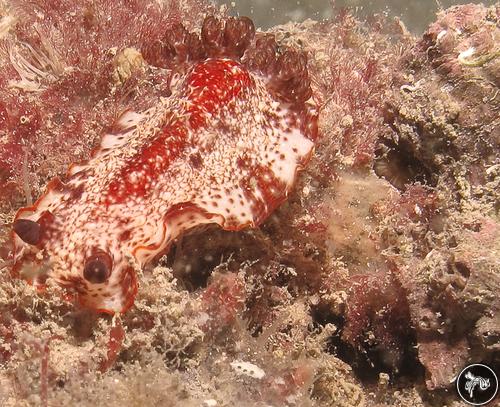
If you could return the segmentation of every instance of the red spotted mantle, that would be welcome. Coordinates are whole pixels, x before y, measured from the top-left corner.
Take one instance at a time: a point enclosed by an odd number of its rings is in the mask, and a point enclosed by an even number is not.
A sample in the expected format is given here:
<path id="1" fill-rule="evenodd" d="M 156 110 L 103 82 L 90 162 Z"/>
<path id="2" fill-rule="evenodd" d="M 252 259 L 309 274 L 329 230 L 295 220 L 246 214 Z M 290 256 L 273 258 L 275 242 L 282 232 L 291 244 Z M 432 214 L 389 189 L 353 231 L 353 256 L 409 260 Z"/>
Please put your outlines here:
<path id="1" fill-rule="evenodd" d="M 159 101 L 153 108 L 141 113 L 126 113 L 120 120 L 113 134 L 105 135 L 99 148 L 88 163 L 70 168 L 67 184 L 52 180 L 43 196 L 31 207 L 21 209 L 16 217 L 18 235 L 14 234 L 15 244 L 15 270 L 22 274 L 36 269 L 33 279 L 36 284 L 41 263 L 48 265 L 48 275 L 64 286 L 76 291 L 83 304 L 101 311 L 123 312 L 132 305 L 137 289 L 136 270 L 167 250 L 172 241 L 185 230 L 201 224 L 215 223 L 227 230 L 235 230 L 259 224 L 285 199 L 292 186 L 298 170 L 306 164 L 313 150 L 314 118 L 307 122 L 303 111 L 299 113 L 286 103 L 275 100 L 266 87 L 268 79 L 263 75 L 254 74 L 237 61 L 223 58 L 211 58 L 195 64 L 183 75 L 178 75 L 172 86 L 172 95 Z M 26 232 L 35 221 L 40 228 Z"/>

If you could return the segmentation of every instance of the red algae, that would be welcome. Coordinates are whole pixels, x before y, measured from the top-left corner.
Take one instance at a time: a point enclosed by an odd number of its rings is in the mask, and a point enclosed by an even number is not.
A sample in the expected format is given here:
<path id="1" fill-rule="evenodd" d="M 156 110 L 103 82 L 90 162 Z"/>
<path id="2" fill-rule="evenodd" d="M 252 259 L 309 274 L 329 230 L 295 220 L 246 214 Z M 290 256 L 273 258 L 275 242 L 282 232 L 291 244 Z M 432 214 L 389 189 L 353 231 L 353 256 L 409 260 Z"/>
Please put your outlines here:
<path id="1" fill-rule="evenodd" d="M 112 7 L 108 5 L 90 6 L 85 2 L 75 2 L 63 1 L 55 3 L 40 1 L 28 4 L 21 2 L 16 3 L 15 12 L 23 17 L 13 21 L 10 29 L 3 37 L 2 77 L 0 81 L 0 92 L 3 102 L 9 106 L 8 127 L 16 126 L 16 131 L 7 130 L 1 142 L 4 146 L 38 145 L 36 149 L 28 148 L 25 154 L 31 173 L 36 175 L 29 182 L 33 197 L 39 195 L 47 179 L 57 174 L 62 174 L 69 164 L 88 157 L 90 150 L 101 136 L 106 127 L 113 123 L 134 97 L 129 93 L 133 88 L 113 81 L 113 74 L 117 68 L 114 54 L 128 47 L 138 47 L 160 37 L 169 27 L 183 19 L 185 24 L 191 24 L 185 9 L 175 9 L 159 4 L 147 6 L 144 1 L 114 3 Z M 15 183 L 18 191 L 24 191 L 21 154 L 16 151 L 16 156 L 6 156 L 2 147 L 1 165 L 11 167 L 3 182 Z M 155 97 L 158 91 L 147 85 L 148 96 Z M 1 202 L 5 204 L 17 197 L 5 196 Z M 54 158 L 49 166 L 44 165 L 49 156 Z M 198 8 L 198 13 L 208 10 L 206 6 Z M 144 24 L 145 20 L 154 21 L 154 24 Z M 190 17 L 195 20 L 199 14 L 194 13 Z M 146 82 L 148 78 L 143 75 L 142 80 Z M 187 1 L 183 7 L 189 7 Z"/>
<path id="2" fill-rule="evenodd" d="M 342 333 L 342 339 L 355 348 L 366 354 L 372 363 L 379 363 L 394 371 L 404 370 L 404 364 L 408 362 L 407 356 L 408 343 L 413 343 L 409 308 L 404 290 L 395 278 L 389 274 L 384 275 L 372 274 L 370 275 L 356 275 L 349 281 L 346 316 L 346 323 Z"/>
<path id="3" fill-rule="evenodd" d="M 207 315 L 206 329 L 214 334 L 229 328 L 235 324 L 237 318 L 241 318 L 242 313 L 244 309 L 246 296 L 244 281 L 239 276 L 232 273 L 222 274 L 214 274 L 210 283 L 202 293 L 202 309 Z"/>

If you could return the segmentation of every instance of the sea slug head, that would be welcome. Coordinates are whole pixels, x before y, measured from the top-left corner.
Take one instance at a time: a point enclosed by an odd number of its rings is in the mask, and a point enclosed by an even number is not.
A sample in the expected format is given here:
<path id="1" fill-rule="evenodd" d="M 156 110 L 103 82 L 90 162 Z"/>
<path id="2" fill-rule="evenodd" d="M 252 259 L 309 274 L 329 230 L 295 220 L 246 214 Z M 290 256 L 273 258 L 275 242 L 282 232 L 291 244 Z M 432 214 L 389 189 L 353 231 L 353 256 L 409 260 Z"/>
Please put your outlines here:
<path id="1" fill-rule="evenodd" d="M 124 242 L 123 230 L 118 225 L 111 222 L 103 229 L 104 222 L 96 222 L 91 211 L 87 213 L 75 211 L 78 200 L 56 180 L 50 183 L 45 194 L 31 207 L 24 208 L 19 211 L 13 223 L 12 233 L 14 244 L 14 265 L 13 270 L 15 275 L 31 282 L 36 286 L 44 286 L 48 276 L 75 295 L 83 306 L 99 311 L 113 313 L 126 311 L 133 303 L 137 288 L 135 270 L 137 266 L 135 258 L 131 256 Z"/>

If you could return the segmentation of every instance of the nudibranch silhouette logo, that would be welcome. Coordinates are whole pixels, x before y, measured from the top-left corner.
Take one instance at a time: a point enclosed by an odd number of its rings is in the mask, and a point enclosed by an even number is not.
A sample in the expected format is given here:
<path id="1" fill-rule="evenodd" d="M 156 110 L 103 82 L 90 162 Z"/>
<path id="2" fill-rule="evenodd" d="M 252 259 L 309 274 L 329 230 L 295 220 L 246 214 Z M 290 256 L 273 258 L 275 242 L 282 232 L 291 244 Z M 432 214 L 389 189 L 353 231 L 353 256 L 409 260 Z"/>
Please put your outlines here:
<path id="1" fill-rule="evenodd" d="M 489 366 L 482 364 L 471 364 L 464 368 L 457 377 L 456 384 L 457 391 L 462 400 L 471 405 L 478 406 L 482 406 L 487 404 L 494 400 L 498 391 L 498 378 L 494 370 Z"/>

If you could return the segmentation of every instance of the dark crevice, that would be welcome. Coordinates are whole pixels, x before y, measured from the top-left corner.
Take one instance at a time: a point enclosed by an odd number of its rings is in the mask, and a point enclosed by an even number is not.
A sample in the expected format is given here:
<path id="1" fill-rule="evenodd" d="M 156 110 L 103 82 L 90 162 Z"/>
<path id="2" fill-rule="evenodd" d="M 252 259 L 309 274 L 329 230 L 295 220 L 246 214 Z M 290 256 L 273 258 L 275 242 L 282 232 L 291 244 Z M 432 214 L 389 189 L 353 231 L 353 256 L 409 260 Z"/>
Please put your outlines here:
<path id="1" fill-rule="evenodd" d="M 414 382 L 424 380 L 424 368 L 419 361 L 416 348 L 416 339 L 413 330 L 405 339 L 405 349 L 392 348 L 378 344 L 370 346 L 366 343 L 361 347 L 352 345 L 344 340 L 342 335 L 346 324 L 345 316 L 332 313 L 327 307 L 318 306 L 312 309 L 313 322 L 315 327 L 321 327 L 329 323 L 334 324 L 338 329 L 329 339 L 327 345 L 327 351 L 351 366 L 357 378 L 365 384 L 375 384 L 379 379 L 380 373 L 389 373 L 394 383 L 401 383 L 409 381 Z"/>
<path id="2" fill-rule="evenodd" d="M 163 258 L 162 264 L 173 269 L 174 275 L 185 289 L 191 292 L 207 287 L 211 275 L 215 268 L 224 263 L 227 271 L 237 272 L 243 262 L 266 258 L 268 254 L 265 247 L 259 244 L 251 233 L 224 231 L 217 226 L 213 225 L 198 228 L 190 234 L 175 242 L 169 251 L 167 256 Z"/>
<path id="3" fill-rule="evenodd" d="M 374 169 L 377 176 L 385 179 L 399 190 L 404 191 L 407 185 L 417 183 L 433 187 L 436 187 L 437 179 L 418 157 L 415 154 L 410 144 L 402 140 L 397 144 L 390 140 L 382 140 L 375 152 Z"/>

